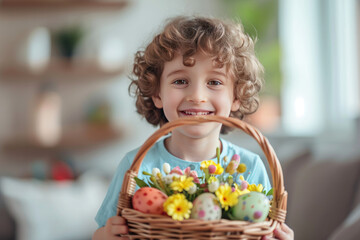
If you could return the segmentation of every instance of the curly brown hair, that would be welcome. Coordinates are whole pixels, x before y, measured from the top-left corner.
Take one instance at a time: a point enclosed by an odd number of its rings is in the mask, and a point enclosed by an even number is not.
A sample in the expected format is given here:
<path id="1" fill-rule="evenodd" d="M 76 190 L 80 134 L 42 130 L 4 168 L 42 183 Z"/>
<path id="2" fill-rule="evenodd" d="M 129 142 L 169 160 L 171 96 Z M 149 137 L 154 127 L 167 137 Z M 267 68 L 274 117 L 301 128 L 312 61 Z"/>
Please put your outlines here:
<path id="1" fill-rule="evenodd" d="M 230 116 L 242 119 L 246 115 L 253 113 L 257 110 L 259 103 L 258 94 L 262 86 L 264 68 L 255 55 L 254 47 L 255 41 L 248 35 L 244 31 L 242 24 L 230 21 L 225 21 L 213 18 L 183 16 L 170 19 L 161 33 L 155 36 L 151 43 L 148 45 L 144 51 L 138 51 L 135 55 L 132 80 L 129 88 L 129 92 L 133 91 L 136 101 L 137 112 L 146 118 L 148 122 L 156 126 L 168 122 L 164 114 L 163 109 L 158 109 L 154 104 L 152 97 L 158 94 L 160 87 L 160 80 L 165 62 L 170 61 L 180 52 L 183 56 L 183 63 L 187 66 L 195 64 L 191 61 L 191 57 L 198 52 L 202 52 L 208 54 L 216 59 L 219 67 L 225 66 L 234 80 L 234 97 L 240 101 L 240 107 L 238 111 L 231 112 Z M 226 126 L 222 126 L 221 133 L 226 133 L 231 129 Z"/>

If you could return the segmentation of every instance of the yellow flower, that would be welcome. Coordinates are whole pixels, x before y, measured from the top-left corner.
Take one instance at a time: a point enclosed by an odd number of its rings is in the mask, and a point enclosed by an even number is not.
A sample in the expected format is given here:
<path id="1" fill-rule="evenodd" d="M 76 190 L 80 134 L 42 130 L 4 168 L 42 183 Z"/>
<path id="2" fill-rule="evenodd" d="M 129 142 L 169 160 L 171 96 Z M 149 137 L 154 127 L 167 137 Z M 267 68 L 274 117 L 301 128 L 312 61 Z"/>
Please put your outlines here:
<path id="1" fill-rule="evenodd" d="M 212 160 L 206 160 L 208 161 L 203 161 L 202 160 L 200 169 L 204 171 L 206 168 L 207 170 L 210 165 L 214 165 L 216 167 L 216 171 L 212 174 L 218 175 L 221 175 L 222 174 L 224 170 L 221 165 L 216 163 Z"/>
<path id="2" fill-rule="evenodd" d="M 220 202 L 221 206 L 226 210 L 228 210 L 228 208 L 233 206 L 237 204 L 238 200 L 238 195 L 237 191 L 233 191 L 230 185 L 226 183 L 226 184 L 220 186 L 216 192 L 215 193 Z"/>
<path id="3" fill-rule="evenodd" d="M 193 186 L 194 186 L 193 178 L 191 177 L 187 177 L 184 175 L 178 178 L 174 178 L 176 179 L 170 184 L 171 189 L 175 191 L 182 192 L 184 190 L 189 191 L 189 189 Z"/>
<path id="4" fill-rule="evenodd" d="M 257 184 L 249 184 L 248 189 L 249 191 L 262 192 L 263 190 L 263 185 L 261 184 L 255 185 Z"/>
<path id="5" fill-rule="evenodd" d="M 180 200 L 186 199 L 185 196 L 186 195 L 180 194 L 174 194 L 170 196 L 166 199 L 166 200 L 163 205 L 164 209 L 165 212 L 167 207 L 167 206 L 173 203 L 174 201 L 179 199 Z"/>
<path id="6" fill-rule="evenodd" d="M 247 189 L 241 190 L 241 189 L 235 182 L 234 187 L 235 185 L 235 190 L 239 196 L 245 194 L 245 193 L 249 193 L 250 191 Z"/>
<path id="7" fill-rule="evenodd" d="M 164 211 L 175 220 L 177 220 L 181 221 L 190 217 L 191 210 L 193 205 L 192 204 L 192 203 L 187 200 L 183 194 L 178 193 L 168 197 L 164 204 Z"/>
<path id="8" fill-rule="evenodd" d="M 224 170 L 222 166 L 219 164 L 214 165 L 216 166 L 216 170 L 215 173 L 212 173 L 216 175 L 221 175 L 222 174 Z"/>
<path id="9" fill-rule="evenodd" d="M 200 169 L 202 170 L 206 169 L 211 165 L 216 165 L 216 163 L 212 160 L 206 160 L 208 161 L 203 161 L 202 160 Z"/>
<path id="10" fill-rule="evenodd" d="M 237 168 L 237 172 L 240 173 L 244 173 L 245 172 L 247 168 L 245 164 L 243 163 L 239 164 L 239 166 Z"/>

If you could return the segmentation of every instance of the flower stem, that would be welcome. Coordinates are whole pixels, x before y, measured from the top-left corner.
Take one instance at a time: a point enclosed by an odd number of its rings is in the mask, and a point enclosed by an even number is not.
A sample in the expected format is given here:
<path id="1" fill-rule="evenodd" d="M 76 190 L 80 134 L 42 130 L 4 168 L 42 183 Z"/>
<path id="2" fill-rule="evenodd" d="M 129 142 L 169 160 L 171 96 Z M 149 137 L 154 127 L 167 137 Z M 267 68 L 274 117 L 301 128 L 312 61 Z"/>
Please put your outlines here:
<path id="1" fill-rule="evenodd" d="M 218 146 L 216 149 L 217 163 L 220 164 L 220 149 Z"/>

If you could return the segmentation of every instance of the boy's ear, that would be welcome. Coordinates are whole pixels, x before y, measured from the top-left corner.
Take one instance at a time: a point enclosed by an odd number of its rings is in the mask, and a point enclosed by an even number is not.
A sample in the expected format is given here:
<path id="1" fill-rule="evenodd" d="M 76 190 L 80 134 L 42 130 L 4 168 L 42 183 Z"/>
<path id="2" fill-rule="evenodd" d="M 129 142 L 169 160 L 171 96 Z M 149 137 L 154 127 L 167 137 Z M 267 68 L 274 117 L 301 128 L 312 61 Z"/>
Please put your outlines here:
<path id="1" fill-rule="evenodd" d="M 152 100 L 153 100 L 155 106 L 160 109 L 163 108 L 162 100 L 161 100 L 160 96 L 152 96 Z"/>
<path id="2" fill-rule="evenodd" d="M 240 107 L 240 100 L 236 99 L 234 99 L 234 100 L 231 107 L 231 111 L 234 111 L 232 112 L 237 111 L 238 111 Z"/>

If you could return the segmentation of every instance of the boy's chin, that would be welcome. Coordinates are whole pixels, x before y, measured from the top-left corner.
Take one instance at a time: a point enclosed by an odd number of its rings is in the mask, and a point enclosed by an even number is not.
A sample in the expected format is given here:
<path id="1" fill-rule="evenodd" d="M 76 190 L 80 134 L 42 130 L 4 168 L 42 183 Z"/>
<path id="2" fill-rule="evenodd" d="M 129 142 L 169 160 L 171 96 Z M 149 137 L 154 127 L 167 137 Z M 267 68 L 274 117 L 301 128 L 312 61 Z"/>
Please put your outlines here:
<path id="1" fill-rule="evenodd" d="M 180 133 L 181 131 L 182 135 L 184 135 L 189 138 L 198 139 L 214 136 L 218 137 L 220 133 L 221 127 L 222 126 L 218 123 L 202 123 L 200 124 L 192 125 L 188 125 L 182 126 L 177 128 Z"/>

